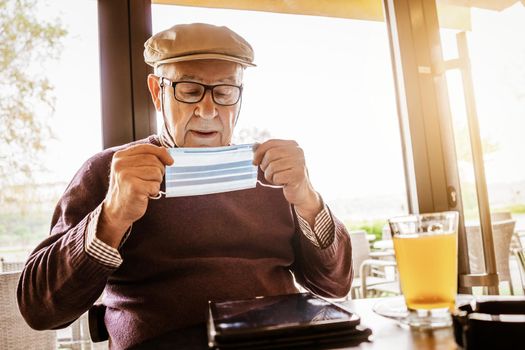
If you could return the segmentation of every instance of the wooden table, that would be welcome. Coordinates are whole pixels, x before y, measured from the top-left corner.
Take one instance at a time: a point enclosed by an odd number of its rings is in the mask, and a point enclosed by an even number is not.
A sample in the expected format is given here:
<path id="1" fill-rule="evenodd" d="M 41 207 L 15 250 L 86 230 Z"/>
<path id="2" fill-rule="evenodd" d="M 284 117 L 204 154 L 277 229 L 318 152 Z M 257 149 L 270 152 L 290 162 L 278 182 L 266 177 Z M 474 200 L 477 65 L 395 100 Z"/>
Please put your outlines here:
<path id="1" fill-rule="evenodd" d="M 372 311 L 373 305 L 382 299 L 370 298 L 344 302 L 343 304 L 347 306 L 361 317 L 361 323 L 373 330 L 373 341 L 368 343 L 363 343 L 356 347 L 349 348 L 352 349 L 362 349 L 385 350 L 401 349 L 406 350 L 414 349 L 421 350 L 441 350 L 458 349 L 454 340 L 452 327 L 440 329 L 432 331 L 414 331 L 401 327 L 397 322 L 378 315 Z"/>
<path id="2" fill-rule="evenodd" d="M 360 315 L 362 324 L 372 329 L 374 339 L 370 342 L 362 343 L 358 346 L 344 348 L 350 349 L 397 350 L 395 349 L 409 350 L 413 349 L 422 350 L 442 350 L 457 349 L 453 336 L 452 328 L 447 328 L 431 331 L 413 331 L 399 326 L 397 322 L 375 314 L 372 309 L 373 305 L 382 299 L 358 299 L 360 300 L 348 301 L 341 303 L 359 315 Z M 205 325 L 180 331 L 171 332 L 146 342 L 133 349 L 175 349 L 200 350 L 208 349 L 206 344 L 207 342 Z"/>

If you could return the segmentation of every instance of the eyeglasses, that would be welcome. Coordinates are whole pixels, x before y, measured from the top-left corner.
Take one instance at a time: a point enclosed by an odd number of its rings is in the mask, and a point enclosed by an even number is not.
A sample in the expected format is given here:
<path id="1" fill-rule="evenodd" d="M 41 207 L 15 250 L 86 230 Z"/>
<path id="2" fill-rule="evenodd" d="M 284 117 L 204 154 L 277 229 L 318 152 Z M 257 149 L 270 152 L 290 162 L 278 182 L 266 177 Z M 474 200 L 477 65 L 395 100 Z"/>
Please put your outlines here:
<path id="1" fill-rule="evenodd" d="M 166 78 L 161 77 L 161 84 L 173 87 L 175 99 L 180 102 L 192 104 L 200 102 L 204 97 L 207 90 L 211 90 L 213 101 L 217 104 L 223 106 L 228 106 L 235 105 L 240 99 L 242 92 L 242 86 L 239 86 L 227 84 L 209 85 L 188 81 L 181 81 L 173 82 Z"/>

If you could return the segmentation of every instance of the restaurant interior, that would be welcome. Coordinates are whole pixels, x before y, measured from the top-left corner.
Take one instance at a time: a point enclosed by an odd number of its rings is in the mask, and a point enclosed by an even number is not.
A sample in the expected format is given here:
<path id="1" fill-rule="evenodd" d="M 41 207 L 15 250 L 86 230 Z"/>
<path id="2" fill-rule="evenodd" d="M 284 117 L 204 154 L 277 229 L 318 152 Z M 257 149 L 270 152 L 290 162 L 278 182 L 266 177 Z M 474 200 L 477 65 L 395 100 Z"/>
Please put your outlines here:
<path id="1" fill-rule="evenodd" d="M 27 12 L 27 19 L 51 23 L 55 37 L 40 52 L 43 64 L 27 66 L 28 77 L 35 72 L 50 96 L 42 98 L 16 84 L 2 85 L 0 115 L 36 118 L 30 123 L 1 122 L 0 184 L 2 188 L 0 222 L 0 349 L 109 349 L 110 341 L 93 337 L 94 324 L 87 312 L 66 328 L 42 331 L 31 330 L 19 312 L 16 295 L 19 279 L 29 254 L 48 233 L 54 206 L 83 161 L 96 152 L 157 134 L 162 128 L 162 119 L 151 100 L 146 80 L 154 70 L 144 62 L 144 42 L 154 34 L 178 23 L 201 22 L 228 26 L 247 37 L 254 47 L 257 67 L 248 69 L 244 80 L 243 109 L 234 139 L 239 143 L 263 142 L 270 138 L 293 138 L 303 145 L 312 179 L 331 211 L 344 223 L 351 237 L 353 281 L 347 297 L 326 300 L 360 317 L 360 322 L 373 336 L 344 344 L 306 344 L 319 349 L 443 349 L 519 349 L 514 336 L 525 330 L 525 165 L 523 154 L 525 136 L 525 0 L 252 0 L 95 0 L 38 2 L 30 0 L 0 0 L 0 26 Z M 416 323 L 409 297 L 412 286 L 407 276 L 415 265 L 425 272 L 412 284 L 436 289 L 444 285 L 436 276 L 449 267 L 451 274 L 452 305 L 436 324 Z M 448 243 L 433 241 L 428 246 L 402 245 L 404 236 L 443 237 L 443 231 L 454 233 L 450 255 L 443 250 Z M 199 339 L 207 346 L 173 343 L 173 333 L 138 348 L 229 348 Z M 5 53 L 21 47 L 8 44 L 0 55 L 4 78 L 24 65 Z M 6 102 L 14 96 L 29 97 L 28 110 L 12 109 Z M 3 42 L 14 38 L 0 33 Z M 31 61 L 40 56 L 20 56 Z M 40 50 L 36 42 L 29 50 Z M 299 291 L 310 292 L 298 284 Z"/>

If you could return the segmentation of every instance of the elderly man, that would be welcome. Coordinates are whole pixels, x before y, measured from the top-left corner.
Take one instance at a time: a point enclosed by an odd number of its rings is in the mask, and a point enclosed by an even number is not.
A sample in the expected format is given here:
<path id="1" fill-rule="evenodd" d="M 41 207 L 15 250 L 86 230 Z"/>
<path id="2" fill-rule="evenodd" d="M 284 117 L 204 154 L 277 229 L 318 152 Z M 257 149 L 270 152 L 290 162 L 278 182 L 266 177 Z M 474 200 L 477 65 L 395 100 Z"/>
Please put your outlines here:
<path id="1" fill-rule="evenodd" d="M 270 140 L 259 145 L 254 152 L 253 163 L 259 167 L 259 179 L 282 188 L 261 187 L 221 193 L 151 200 L 164 186 L 165 167 L 174 163 L 167 148 L 180 147 L 213 147 L 230 145 L 233 131 L 240 111 L 243 71 L 253 64 L 253 50 L 245 40 L 228 28 L 202 24 L 175 25 L 151 37 L 145 44 L 145 61 L 156 69 L 147 81 L 155 107 L 164 115 L 164 126 L 161 134 L 101 152 L 87 161 L 72 180 L 55 209 L 50 236 L 35 249 L 28 260 L 18 287 L 18 298 L 21 311 L 30 326 L 36 329 L 51 329 L 65 327 L 89 309 L 104 291 L 105 314 L 103 320 L 109 334 L 111 347 L 116 349 L 127 348 L 166 332 L 203 323 L 208 300 L 237 299 L 298 292 L 294 280 L 312 292 L 329 297 L 342 297 L 348 293 L 351 282 L 351 250 L 348 234 L 343 225 L 332 215 L 310 183 L 303 153 L 295 141 Z"/>

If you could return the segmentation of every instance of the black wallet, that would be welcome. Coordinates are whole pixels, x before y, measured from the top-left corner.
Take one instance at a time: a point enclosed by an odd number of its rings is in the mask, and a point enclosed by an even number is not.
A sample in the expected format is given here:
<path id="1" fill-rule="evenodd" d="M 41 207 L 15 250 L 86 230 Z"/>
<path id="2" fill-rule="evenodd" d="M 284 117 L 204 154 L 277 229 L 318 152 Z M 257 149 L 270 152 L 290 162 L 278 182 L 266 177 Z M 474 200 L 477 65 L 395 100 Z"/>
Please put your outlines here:
<path id="1" fill-rule="evenodd" d="M 305 349 L 314 348 L 319 349 L 337 346 L 347 346 L 356 345 L 367 340 L 371 334 L 371 330 L 361 326 L 359 316 L 329 301 L 309 293 L 299 293 L 286 295 L 263 297 L 251 299 L 215 302 L 209 301 L 208 324 L 208 344 L 210 348 L 219 349 Z"/>
<path id="2" fill-rule="evenodd" d="M 522 346 L 525 333 L 525 298 L 510 300 L 489 300 L 479 301 L 461 306 L 454 312 L 452 316 L 456 343 L 465 350 L 490 349 L 516 349 Z"/>

